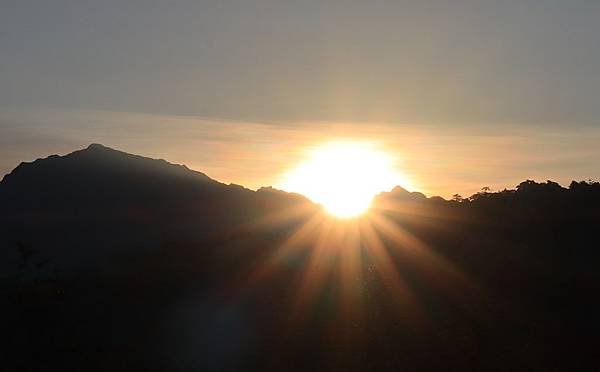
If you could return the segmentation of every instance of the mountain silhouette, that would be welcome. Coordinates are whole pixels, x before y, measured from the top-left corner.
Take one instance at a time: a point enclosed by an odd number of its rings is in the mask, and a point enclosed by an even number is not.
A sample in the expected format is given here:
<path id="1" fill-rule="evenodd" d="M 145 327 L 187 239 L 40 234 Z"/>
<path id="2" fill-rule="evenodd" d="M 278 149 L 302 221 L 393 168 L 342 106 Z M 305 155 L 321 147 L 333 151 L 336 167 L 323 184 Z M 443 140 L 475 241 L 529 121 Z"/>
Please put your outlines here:
<path id="1" fill-rule="evenodd" d="M 55 257 L 60 251 L 74 260 L 95 260 L 107 250 L 116 250 L 138 246 L 151 246 L 170 241 L 198 241 L 240 228 L 275 211 L 291 209 L 314 208 L 310 202 L 302 196 L 264 188 L 256 192 L 237 185 L 227 185 L 214 180 L 203 173 L 191 170 L 184 166 L 130 154 L 97 144 L 93 144 L 86 148 L 63 156 L 54 155 L 28 163 L 22 163 L 0 181 L 0 202 L 3 206 L 0 216 L 2 227 L 1 239 L 6 247 L 22 242 L 52 250 Z M 86 246 L 85 250 L 77 247 Z"/>
<path id="2" fill-rule="evenodd" d="M 128 371 L 253 370 L 426 371 L 453 370 L 520 371 L 597 370 L 600 366 L 600 323 L 598 227 L 600 223 L 600 182 L 575 180 L 566 188 L 554 182 L 523 181 L 512 190 L 493 192 L 486 187 L 474 195 L 446 200 L 408 191 L 399 186 L 374 198 L 370 212 L 361 218 L 344 222 L 330 218 L 304 197 L 267 187 L 252 191 L 238 185 L 226 185 L 181 165 L 129 154 L 94 144 L 83 150 L 21 164 L 0 182 L 0 307 L 3 313 L 3 346 L 0 350 L 0 369 L 15 371 L 59 370 Z"/>

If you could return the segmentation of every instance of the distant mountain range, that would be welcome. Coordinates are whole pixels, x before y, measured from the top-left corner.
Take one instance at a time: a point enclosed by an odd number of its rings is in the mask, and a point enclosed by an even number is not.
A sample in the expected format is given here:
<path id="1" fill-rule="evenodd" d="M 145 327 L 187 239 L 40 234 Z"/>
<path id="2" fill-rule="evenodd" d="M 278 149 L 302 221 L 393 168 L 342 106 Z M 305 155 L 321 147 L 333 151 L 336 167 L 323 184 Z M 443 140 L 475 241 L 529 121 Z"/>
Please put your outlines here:
<path id="1" fill-rule="evenodd" d="M 261 221 L 272 221 L 263 229 L 274 230 L 301 223 L 312 214 L 320 213 L 320 208 L 301 195 L 265 187 L 255 191 L 233 184 L 227 185 L 212 179 L 203 173 L 159 159 L 153 159 L 130 154 L 97 144 L 92 144 L 86 148 L 63 156 L 53 155 L 46 158 L 20 164 L 0 181 L 0 246 L 9 247 L 2 252 L 11 251 L 18 244 L 25 244 L 44 251 L 50 251 L 64 263 L 99 262 L 111 252 L 152 247 L 171 242 L 194 242 L 203 241 L 250 228 L 257 228 Z M 548 191 L 569 191 L 552 182 L 542 185 L 528 180 L 514 190 L 497 193 L 482 192 L 465 199 L 447 201 L 439 197 L 428 198 L 420 192 L 410 192 L 398 186 L 389 192 L 383 192 L 375 198 L 372 208 L 383 213 L 400 214 L 429 213 L 441 218 L 450 214 L 456 215 L 457 202 L 484 206 L 494 204 L 494 215 L 516 212 L 524 201 L 529 205 L 541 197 L 547 203 Z M 574 182 L 573 187 L 587 188 L 597 191 L 599 185 Z M 1 264 L 13 266 L 16 258 L 12 257 Z M 532 188 L 538 191 L 533 198 L 527 191 Z M 481 220 L 488 218 L 488 214 L 476 217 Z M 480 209 L 472 207 L 469 214 Z M 559 194 L 550 194 L 551 200 Z"/>

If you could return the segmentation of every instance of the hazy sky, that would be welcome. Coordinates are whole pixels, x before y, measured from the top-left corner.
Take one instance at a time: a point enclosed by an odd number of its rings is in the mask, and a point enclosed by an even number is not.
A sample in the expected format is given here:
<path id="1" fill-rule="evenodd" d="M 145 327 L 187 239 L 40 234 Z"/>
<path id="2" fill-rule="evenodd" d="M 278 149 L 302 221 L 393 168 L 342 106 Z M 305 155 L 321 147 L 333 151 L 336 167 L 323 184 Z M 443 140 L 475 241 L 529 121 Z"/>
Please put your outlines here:
<path id="1" fill-rule="evenodd" d="M 412 177 L 417 188 L 446 196 L 458 192 L 467 194 L 483 186 L 509 187 L 526 178 L 562 180 L 600 177 L 600 2 L 595 0 L 413 1 L 170 1 L 0 0 L 0 173 L 6 173 L 20 162 L 53 153 L 66 153 L 94 141 L 131 151 L 184 163 L 221 180 L 255 186 L 275 183 L 279 174 L 298 160 L 301 148 L 333 137 L 376 139 L 399 157 L 400 166 Z"/>

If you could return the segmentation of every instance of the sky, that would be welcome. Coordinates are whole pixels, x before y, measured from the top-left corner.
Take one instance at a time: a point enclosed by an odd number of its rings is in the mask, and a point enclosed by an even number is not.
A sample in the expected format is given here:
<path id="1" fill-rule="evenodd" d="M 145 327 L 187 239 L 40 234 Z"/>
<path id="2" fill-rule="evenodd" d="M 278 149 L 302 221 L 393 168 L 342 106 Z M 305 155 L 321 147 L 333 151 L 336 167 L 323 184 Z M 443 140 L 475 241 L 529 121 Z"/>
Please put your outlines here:
<path id="1" fill-rule="evenodd" d="M 0 174 L 6 174 L 19 163 L 55 153 L 65 154 L 93 142 L 190 166 L 216 179 L 255 188 L 279 183 L 282 173 L 301 161 L 305 148 L 337 138 L 375 141 L 397 158 L 397 165 L 411 182 L 410 187 L 430 195 L 472 194 L 486 185 L 494 189 L 511 188 L 524 179 L 555 180 L 567 185 L 573 179 L 600 178 L 600 21 L 600 2 L 594 0 L 416 1 L 257 1 L 170 1 L 0 0 Z"/>

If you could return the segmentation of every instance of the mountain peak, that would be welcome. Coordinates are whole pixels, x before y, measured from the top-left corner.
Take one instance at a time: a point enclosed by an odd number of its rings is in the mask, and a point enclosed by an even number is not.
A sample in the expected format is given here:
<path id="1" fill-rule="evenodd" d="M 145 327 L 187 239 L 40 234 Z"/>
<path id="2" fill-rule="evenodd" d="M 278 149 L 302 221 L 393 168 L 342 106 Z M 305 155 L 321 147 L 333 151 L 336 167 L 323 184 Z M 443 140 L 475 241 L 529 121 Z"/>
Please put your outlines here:
<path id="1" fill-rule="evenodd" d="M 97 143 L 92 143 L 86 148 L 89 149 L 107 149 L 107 147 L 101 144 Z"/>
<path id="2" fill-rule="evenodd" d="M 390 193 L 398 195 L 403 194 L 410 194 L 410 192 L 404 188 L 398 185 L 397 184 L 390 192 Z"/>
<path id="3" fill-rule="evenodd" d="M 127 154 L 127 153 L 115 149 L 98 143 L 91 143 L 87 148 L 78 151 L 80 152 L 105 152 L 103 153 L 110 152 L 117 152 L 125 154 Z"/>
<path id="4" fill-rule="evenodd" d="M 83 185 L 90 179 L 95 179 L 98 185 L 109 181 L 134 183 L 143 188 L 143 182 L 160 182 L 168 183 L 175 179 L 184 179 L 217 184 L 218 182 L 210 178 L 203 173 L 191 170 L 184 166 L 167 162 L 161 159 L 155 159 L 131 154 L 96 143 L 92 143 L 87 147 L 62 156 L 53 155 L 30 162 L 23 162 L 3 178 L 1 183 L 6 189 L 11 183 L 15 187 L 34 187 L 31 185 L 57 183 L 57 185 Z"/>

